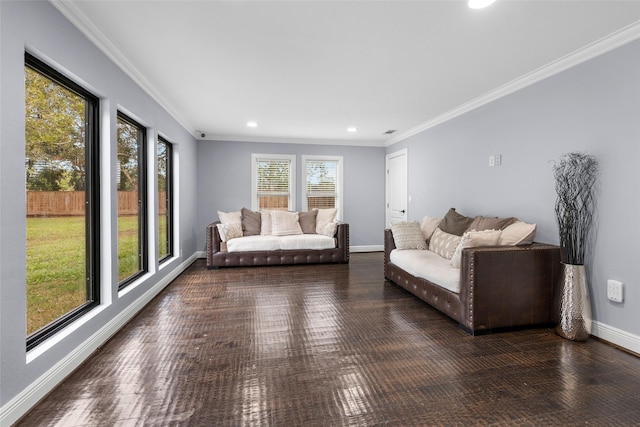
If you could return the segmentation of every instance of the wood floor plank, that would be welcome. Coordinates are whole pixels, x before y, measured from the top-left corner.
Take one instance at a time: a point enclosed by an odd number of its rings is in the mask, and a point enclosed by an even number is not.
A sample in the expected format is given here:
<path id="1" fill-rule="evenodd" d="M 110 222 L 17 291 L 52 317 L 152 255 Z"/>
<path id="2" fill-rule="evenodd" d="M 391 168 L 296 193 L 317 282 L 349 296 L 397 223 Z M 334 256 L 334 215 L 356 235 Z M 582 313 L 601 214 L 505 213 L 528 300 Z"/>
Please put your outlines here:
<path id="1" fill-rule="evenodd" d="M 460 330 L 457 324 L 400 288 L 383 280 L 382 253 L 355 254 L 348 265 L 233 268 L 207 271 L 204 260 L 198 260 L 159 295 L 144 310 L 21 420 L 18 426 L 315 426 L 414 425 L 439 426 L 640 425 L 640 359 L 595 339 L 579 344 L 557 337 L 551 329 L 535 329 L 472 337 Z"/>

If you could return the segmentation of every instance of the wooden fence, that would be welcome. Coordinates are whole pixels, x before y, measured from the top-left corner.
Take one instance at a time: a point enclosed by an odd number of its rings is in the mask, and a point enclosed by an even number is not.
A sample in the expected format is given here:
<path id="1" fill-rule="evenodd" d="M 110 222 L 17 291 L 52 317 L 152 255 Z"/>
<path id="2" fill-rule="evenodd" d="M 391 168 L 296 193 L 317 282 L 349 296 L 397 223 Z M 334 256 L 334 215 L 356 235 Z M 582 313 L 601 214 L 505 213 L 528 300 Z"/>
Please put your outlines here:
<path id="1" fill-rule="evenodd" d="M 259 209 L 276 210 L 288 210 L 288 196 L 259 196 Z M 323 209 L 330 208 L 335 208 L 335 197 L 308 197 L 308 206 L 302 206 L 303 210 Z"/>
<path id="2" fill-rule="evenodd" d="M 85 193 L 81 191 L 27 191 L 26 204 L 27 212 L 27 216 L 82 216 L 85 212 Z M 138 201 L 137 192 L 127 192 L 119 191 L 117 197 L 118 215 L 137 215 L 138 211 Z M 158 207 L 160 216 L 166 214 L 166 193 L 161 191 L 158 195 Z"/>

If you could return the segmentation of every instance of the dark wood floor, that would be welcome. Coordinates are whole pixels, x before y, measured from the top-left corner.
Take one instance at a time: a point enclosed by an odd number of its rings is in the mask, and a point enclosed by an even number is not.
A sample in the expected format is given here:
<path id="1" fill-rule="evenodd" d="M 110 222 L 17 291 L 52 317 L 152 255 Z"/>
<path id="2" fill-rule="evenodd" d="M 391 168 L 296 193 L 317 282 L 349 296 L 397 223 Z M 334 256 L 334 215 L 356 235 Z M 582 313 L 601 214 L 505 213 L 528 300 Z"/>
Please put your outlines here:
<path id="1" fill-rule="evenodd" d="M 383 280 L 382 254 L 352 254 L 350 265 L 301 266 L 208 270 L 200 259 L 168 287 L 131 322 L 23 419 L 21 426 L 349 426 L 382 425 L 468 426 L 473 425 L 537 426 L 546 425 L 640 425 L 640 359 L 593 339 L 578 344 L 559 338 L 549 328 L 472 337 L 459 330 L 457 325 L 402 289 Z"/>

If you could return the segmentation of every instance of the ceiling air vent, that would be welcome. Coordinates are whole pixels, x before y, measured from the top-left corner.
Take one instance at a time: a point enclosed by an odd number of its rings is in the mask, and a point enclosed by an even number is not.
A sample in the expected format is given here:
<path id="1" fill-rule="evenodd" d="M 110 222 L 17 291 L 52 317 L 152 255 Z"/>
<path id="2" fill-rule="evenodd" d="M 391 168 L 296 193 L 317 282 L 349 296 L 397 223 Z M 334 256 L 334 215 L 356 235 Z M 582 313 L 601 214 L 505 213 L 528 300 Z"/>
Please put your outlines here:
<path id="1" fill-rule="evenodd" d="M 382 134 L 388 135 L 392 134 L 398 130 L 387 130 L 387 131 Z"/>

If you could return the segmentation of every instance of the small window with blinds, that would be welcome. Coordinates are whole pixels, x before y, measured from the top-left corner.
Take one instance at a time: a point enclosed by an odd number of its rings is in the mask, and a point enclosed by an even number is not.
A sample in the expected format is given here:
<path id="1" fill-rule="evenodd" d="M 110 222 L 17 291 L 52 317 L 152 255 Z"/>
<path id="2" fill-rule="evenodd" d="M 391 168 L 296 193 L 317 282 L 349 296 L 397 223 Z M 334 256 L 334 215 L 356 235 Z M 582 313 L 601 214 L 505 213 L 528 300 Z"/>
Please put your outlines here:
<path id="1" fill-rule="evenodd" d="M 252 210 L 295 210 L 295 187 L 294 183 L 295 173 L 295 155 L 282 155 L 252 154 Z"/>
<path id="2" fill-rule="evenodd" d="M 303 183 L 305 195 L 305 206 L 306 210 L 334 208 L 338 208 L 338 217 L 342 219 L 342 164 L 343 160 L 341 156 L 302 156 L 302 162 L 304 170 Z"/>

